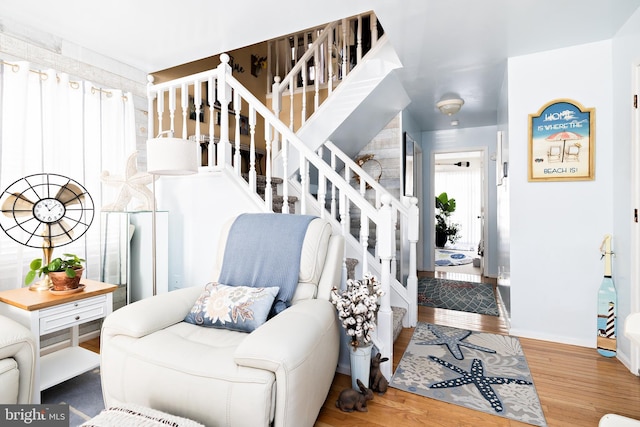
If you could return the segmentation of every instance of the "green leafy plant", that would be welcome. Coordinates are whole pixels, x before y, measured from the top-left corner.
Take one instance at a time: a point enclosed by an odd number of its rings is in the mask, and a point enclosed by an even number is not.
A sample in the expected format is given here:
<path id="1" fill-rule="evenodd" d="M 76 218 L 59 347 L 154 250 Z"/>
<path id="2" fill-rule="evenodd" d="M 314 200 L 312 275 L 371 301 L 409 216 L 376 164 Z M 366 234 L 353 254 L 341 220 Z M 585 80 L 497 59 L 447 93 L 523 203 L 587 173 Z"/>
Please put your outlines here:
<path id="1" fill-rule="evenodd" d="M 459 230 L 459 224 L 450 222 L 450 217 L 456 209 L 456 200 L 453 198 L 449 198 L 447 193 L 445 191 L 435 198 L 435 206 L 438 212 L 436 214 L 436 223 L 435 227 L 437 236 L 439 234 L 447 237 L 444 242 L 448 241 L 452 244 L 454 244 L 460 239 Z"/>
<path id="2" fill-rule="evenodd" d="M 30 270 L 25 277 L 25 285 L 30 284 L 35 279 L 36 275 L 39 277 L 50 272 L 65 272 L 68 278 L 72 278 L 76 276 L 76 269 L 81 268 L 82 263 L 86 261 L 74 254 L 68 254 L 64 253 L 62 258 L 59 257 L 52 260 L 46 265 L 43 266 L 43 260 L 39 258 L 32 260 L 30 264 Z"/>

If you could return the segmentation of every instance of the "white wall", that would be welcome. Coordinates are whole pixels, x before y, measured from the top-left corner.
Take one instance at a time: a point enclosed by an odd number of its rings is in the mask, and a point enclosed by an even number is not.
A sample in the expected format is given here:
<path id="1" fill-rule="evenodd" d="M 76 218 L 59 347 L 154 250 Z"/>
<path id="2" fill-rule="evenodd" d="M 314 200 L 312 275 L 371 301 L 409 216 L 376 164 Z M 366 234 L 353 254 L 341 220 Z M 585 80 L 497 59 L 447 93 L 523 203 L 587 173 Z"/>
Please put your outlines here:
<path id="1" fill-rule="evenodd" d="M 169 259 L 168 266 L 169 290 L 186 287 L 202 286 L 214 279 L 214 258 L 218 250 L 218 238 L 222 225 L 239 214 L 246 212 L 263 212 L 256 202 L 257 196 L 249 195 L 237 182 L 237 178 L 225 172 L 218 171 L 178 177 L 169 176 L 159 178 L 156 184 L 156 190 L 159 210 L 169 210 Z"/>
<path id="2" fill-rule="evenodd" d="M 496 204 L 495 163 L 488 159 L 495 151 L 497 127 L 493 126 L 476 128 L 465 128 L 442 131 L 422 132 L 421 139 L 423 154 L 424 175 L 423 186 L 423 195 L 420 201 L 420 208 L 424 213 L 424 226 L 422 232 L 422 243 L 424 250 L 424 256 L 423 263 L 425 267 L 433 265 L 434 253 L 434 196 L 430 177 L 434 175 L 432 161 L 434 152 L 459 151 L 468 151 L 479 148 L 486 148 L 487 154 L 485 159 L 487 163 L 487 211 L 485 215 L 485 219 L 488 230 L 488 240 L 485 244 L 485 276 L 495 277 L 497 273 L 496 254 Z"/>
<path id="3" fill-rule="evenodd" d="M 632 227 L 637 234 L 639 225 L 633 223 L 631 218 L 633 207 L 637 208 L 638 196 L 635 196 L 635 206 L 632 194 L 633 189 L 631 179 L 631 148 L 632 140 L 631 133 L 632 125 L 631 120 L 633 108 L 632 103 L 633 80 L 632 69 L 640 65 L 640 11 L 637 11 L 622 28 L 613 40 L 613 113 L 614 121 L 612 143 L 614 147 L 613 156 L 614 204 L 613 233 L 613 250 L 615 254 L 613 261 L 613 275 L 618 295 L 618 357 L 630 367 L 629 357 L 631 353 L 630 342 L 622 333 L 622 325 L 628 314 L 639 309 L 638 302 L 631 300 L 634 296 L 630 286 L 639 280 L 631 274 L 633 267 L 637 268 L 637 254 L 632 251 Z M 631 371 L 636 373 L 637 367 Z"/>
<path id="4" fill-rule="evenodd" d="M 596 342 L 596 313 L 597 291 L 603 275 L 603 264 L 600 260 L 599 248 L 605 234 L 613 234 L 613 178 L 614 174 L 613 153 L 617 143 L 613 139 L 612 88 L 612 41 L 607 41 L 512 58 L 508 63 L 509 99 L 510 218 L 511 304 L 512 308 L 511 334 L 594 347 Z M 543 104 L 558 98 L 568 98 L 595 109 L 595 180 L 572 182 L 528 182 L 528 115 L 537 112 Z"/>

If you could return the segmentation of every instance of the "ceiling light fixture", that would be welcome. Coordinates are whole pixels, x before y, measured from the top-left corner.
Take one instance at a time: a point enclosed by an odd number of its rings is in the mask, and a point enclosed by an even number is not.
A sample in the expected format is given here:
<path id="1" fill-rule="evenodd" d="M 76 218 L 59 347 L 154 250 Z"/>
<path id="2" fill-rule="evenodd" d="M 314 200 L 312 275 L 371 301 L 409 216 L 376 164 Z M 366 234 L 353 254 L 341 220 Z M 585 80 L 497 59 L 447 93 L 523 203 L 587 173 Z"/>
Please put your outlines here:
<path id="1" fill-rule="evenodd" d="M 442 100 L 436 103 L 436 107 L 444 114 L 450 116 L 459 112 L 461 108 L 464 103 L 464 99 L 456 98 L 454 99 L 448 99 Z"/>

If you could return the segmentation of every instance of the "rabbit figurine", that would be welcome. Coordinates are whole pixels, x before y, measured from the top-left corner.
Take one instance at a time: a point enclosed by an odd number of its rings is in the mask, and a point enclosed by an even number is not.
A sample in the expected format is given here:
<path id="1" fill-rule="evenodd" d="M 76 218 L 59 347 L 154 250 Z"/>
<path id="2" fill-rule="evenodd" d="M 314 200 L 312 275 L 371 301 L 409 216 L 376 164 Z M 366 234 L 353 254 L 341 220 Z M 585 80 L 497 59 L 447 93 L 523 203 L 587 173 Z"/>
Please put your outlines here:
<path id="1" fill-rule="evenodd" d="M 387 391 L 388 385 L 388 381 L 383 375 L 380 370 L 380 363 L 390 360 L 387 357 L 381 358 L 381 353 L 377 353 L 375 357 L 371 359 L 370 374 L 369 386 L 371 390 L 377 392 L 382 395 Z"/>
<path id="2" fill-rule="evenodd" d="M 374 399 L 373 398 L 373 393 L 370 389 L 366 388 L 360 380 L 357 380 L 357 384 L 361 391 L 360 393 L 352 388 L 342 390 L 336 403 L 336 407 L 345 412 L 352 412 L 355 410 L 362 412 L 367 412 L 367 401 Z"/>

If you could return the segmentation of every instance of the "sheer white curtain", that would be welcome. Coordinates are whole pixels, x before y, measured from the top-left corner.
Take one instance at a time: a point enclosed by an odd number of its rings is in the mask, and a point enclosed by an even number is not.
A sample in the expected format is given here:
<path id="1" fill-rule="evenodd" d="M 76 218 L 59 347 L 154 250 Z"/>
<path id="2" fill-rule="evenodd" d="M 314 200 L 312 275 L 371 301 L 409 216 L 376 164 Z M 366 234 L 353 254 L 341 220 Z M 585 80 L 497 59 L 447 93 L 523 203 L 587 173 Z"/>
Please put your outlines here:
<path id="1" fill-rule="evenodd" d="M 54 256 L 67 252 L 75 253 L 87 260 L 86 278 L 100 279 L 100 210 L 104 197 L 100 178 L 102 170 L 117 171 L 122 170 L 128 154 L 135 150 L 135 130 L 133 101 L 132 96 L 113 89 L 102 89 L 90 82 L 73 80 L 67 75 L 51 70 L 36 70 L 28 62 L 9 62 L 1 61 L 0 69 L 0 191 L 24 176 L 39 173 L 54 173 L 67 176 L 81 183 L 92 197 L 95 209 L 94 222 L 85 235 L 71 244 L 55 249 Z M 30 261 L 42 255 L 42 250 L 24 247 L 0 231 L 0 289 L 9 289 L 21 286 Z"/>
<path id="2" fill-rule="evenodd" d="M 454 247 L 461 249 L 477 251 L 478 245 L 481 239 L 481 220 L 478 218 L 481 214 L 481 199 L 482 195 L 481 182 L 481 169 L 477 168 L 456 168 L 456 169 L 436 171 L 434 179 L 434 186 L 436 196 L 446 191 L 449 198 L 454 198 L 456 201 L 456 210 L 451 217 L 451 222 L 460 224 L 460 238 Z"/>

